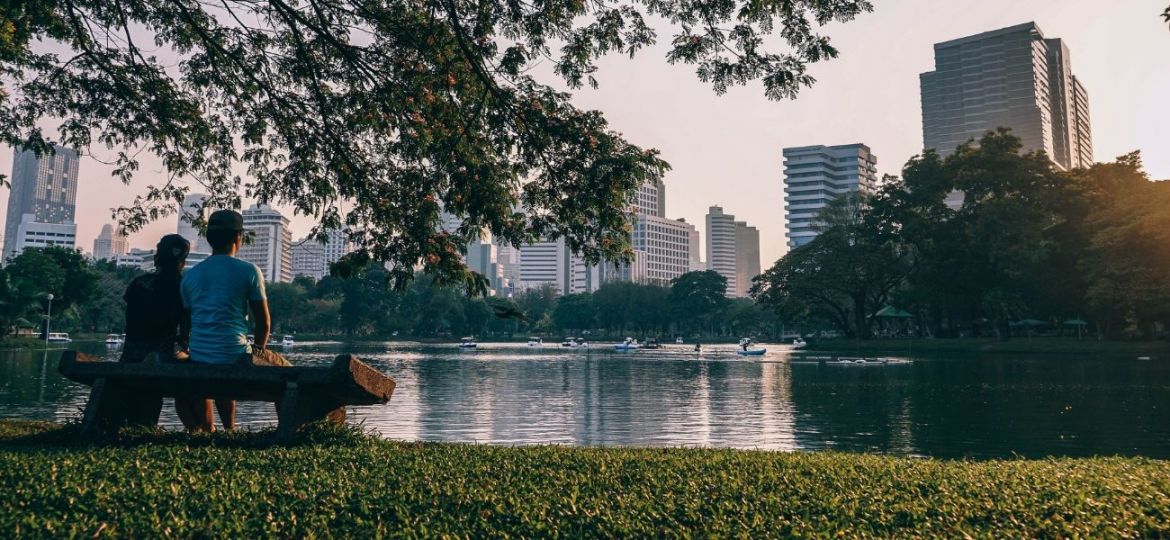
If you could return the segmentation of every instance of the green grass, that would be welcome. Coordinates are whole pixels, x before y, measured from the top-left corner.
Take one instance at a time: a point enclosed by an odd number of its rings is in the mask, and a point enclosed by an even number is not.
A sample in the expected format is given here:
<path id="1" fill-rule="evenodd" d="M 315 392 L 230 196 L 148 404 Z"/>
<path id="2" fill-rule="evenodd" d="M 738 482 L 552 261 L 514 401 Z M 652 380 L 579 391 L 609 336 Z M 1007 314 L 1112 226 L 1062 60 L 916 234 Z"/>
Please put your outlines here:
<path id="1" fill-rule="evenodd" d="M 960 339 L 891 339 L 863 341 L 844 339 L 810 341 L 807 351 L 832 352 L 843 354 L 902 354 L 927 355 L 937 353 L 994 353 L 1017 354 L 1084 354 L 1118 356 L 1155 356 L 1170 357 L 1170 341 L 1100 341 L 1088 338 L 1084 339 L 1053 337 L 1034 337 L 1030 338 L 1017 338 L 1004 342 L 993 339 L 964 338 Z"/>
<path id="2" fill-rule="evenodd" d="M 0 537 L 470 537 L 885 537 L 1164 537 L 1170 535 L 1170 463 L 1143 459 L 1112 458 L 961 462 L 832 453 L 777 453 L 727 450 L 536 447 L 510 447 L 384 441 L 342 428 L 313 431 L 299 446 L 272 445 L 269 433 L 190 437 L 180 434 L 137 433 L 93 444 L 73 444 L 71 429 L 43 423 L 0 422 Z"/>

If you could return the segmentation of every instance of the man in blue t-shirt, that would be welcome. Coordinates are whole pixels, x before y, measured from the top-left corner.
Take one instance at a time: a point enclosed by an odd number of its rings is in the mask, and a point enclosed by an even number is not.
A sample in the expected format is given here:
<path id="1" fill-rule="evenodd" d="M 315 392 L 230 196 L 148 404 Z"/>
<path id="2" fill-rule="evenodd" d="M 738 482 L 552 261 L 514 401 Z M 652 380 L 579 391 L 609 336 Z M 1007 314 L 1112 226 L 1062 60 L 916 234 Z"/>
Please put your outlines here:
<path id="1" fill-rule="evenodd" d="M 213 250 L 212 255 L 185 273 L 181 283 L 182 302 L 190 321 L 189 354 L 192 362 L 207 364 L 230 364 L 239 362 L 250 354 L 256 364 L 289 365 L 284 359 L 267 349 L 271 321 L 262 273 L 256 265 L 234 257 L 244 242 L 243 215 L 231 210 L 219 210 L 210 215 L 207 226 L 207 239 Z M 225 429 L 233 429 L 235 421 L 235 402 L 231 400 L 215 400 L 215 405 Z M 185 400 L 183 407 L 190 407 L 193 413 L 206 420 L 204 427 L 211 431 L 211 400 Z M 250 345 L 247 338 L 249 310 L 254 324 L 254 344 Z"/>

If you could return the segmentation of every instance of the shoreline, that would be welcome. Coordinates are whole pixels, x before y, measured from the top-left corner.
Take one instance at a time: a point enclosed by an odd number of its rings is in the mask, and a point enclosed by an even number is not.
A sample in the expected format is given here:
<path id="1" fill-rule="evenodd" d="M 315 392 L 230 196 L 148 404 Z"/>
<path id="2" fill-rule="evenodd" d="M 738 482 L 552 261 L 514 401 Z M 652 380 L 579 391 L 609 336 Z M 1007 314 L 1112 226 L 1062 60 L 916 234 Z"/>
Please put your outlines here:
<path id="1" fill-rule="evenodd" d="M 1035 338 L 1016 338 L 1006 342 L 992 339 L 957 338 L 953 339 L 876 340 L 862 341 L 841 339 L 837 340 L 811 341 L 801 352 L 834 353 L 855 355 L 862 354 L 881 354 L 913 356 L 935 354 L 1015 354 L 1072 355 L 1149 356 L 1153 359 L 1170 357 L 1170 341 L 1101 341 L 1086 339 L 1039 337 Z"/>

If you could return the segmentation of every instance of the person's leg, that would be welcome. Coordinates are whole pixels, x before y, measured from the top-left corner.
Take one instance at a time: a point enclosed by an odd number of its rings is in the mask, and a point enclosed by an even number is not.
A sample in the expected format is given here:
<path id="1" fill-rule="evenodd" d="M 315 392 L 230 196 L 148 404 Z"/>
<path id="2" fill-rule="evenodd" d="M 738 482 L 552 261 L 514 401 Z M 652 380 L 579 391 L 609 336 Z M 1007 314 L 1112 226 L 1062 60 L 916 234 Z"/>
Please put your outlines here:
<path id="1" fill-rule="evenodd" d="M 175 402 L 176 412 L 187 430 L 192 433 L 199 432 L 212 432 L 214 429 L 213 416 L 211 400 L 187 398 L 175 398 Z"/>
<path id="2" fill-rule="evenodd" d="M 234 430 L 236 418 L 236 404 L 235 400 L 225 399 L 217 399 L 215 402 L 215 407 L 218 412 L 221 422 L 225 430 Z M 210 409 L 209 414 L 210 417 Z"/>

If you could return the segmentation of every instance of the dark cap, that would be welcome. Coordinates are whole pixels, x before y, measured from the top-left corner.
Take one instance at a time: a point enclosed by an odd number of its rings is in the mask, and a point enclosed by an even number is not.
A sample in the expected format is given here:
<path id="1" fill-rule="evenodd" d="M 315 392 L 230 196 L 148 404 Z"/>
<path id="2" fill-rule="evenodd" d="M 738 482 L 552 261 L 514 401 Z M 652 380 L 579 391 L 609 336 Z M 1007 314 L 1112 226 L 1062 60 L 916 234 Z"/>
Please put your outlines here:
<path id="1" fill-rule="evenodd" d="M 217 210 L 210 215 L 207 222 L 207 227 L 208 231 L 219 230 L 226 230 L 239 232 L 244 230 L 243 218 L 241 214 L 233 210 L 228 210 Z"/>
<path id="2" fill-rule="evenodd" d="M 182 236 L 177 234 L 168 234 L 160 239 L 156 247 L 156 257 L 162 260 L 177 261 L 186 258 L 190 250 L 190 242 Z"/>

